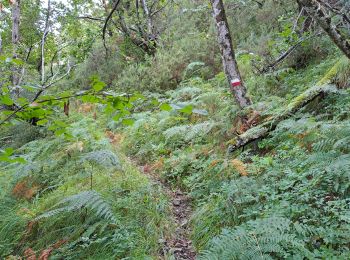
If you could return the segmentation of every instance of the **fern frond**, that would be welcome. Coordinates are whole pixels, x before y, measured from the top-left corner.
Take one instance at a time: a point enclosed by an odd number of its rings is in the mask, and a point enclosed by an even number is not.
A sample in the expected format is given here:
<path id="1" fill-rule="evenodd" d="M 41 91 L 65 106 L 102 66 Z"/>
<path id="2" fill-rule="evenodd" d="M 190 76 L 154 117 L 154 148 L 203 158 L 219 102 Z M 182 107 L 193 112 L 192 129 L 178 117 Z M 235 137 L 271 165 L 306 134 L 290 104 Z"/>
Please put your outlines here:
<path id="1" fill-rule="evenodd" d="M 90 208 L 94 212 L 97 217 L 108 220 L 114 223 L 117 221 L 109 205 L 101 196 L 98 192 L 94 191 L 86 191 L 70 196 L 64 199 L 55 205 L 53 209 L 42 214 L 35 218 L 38 220 L 45 218 L 49 218 L 56 215 L 66 212 L 72 213 L 76 211 L 80 210 L 84 208 Z"/>
<path id="2" fill-rule="evenodd" d="M 86 161 L 108 168 L 114 168 L 121 169 L 121 166 L 120 161 L 116 154 L 109 150 L 96 150 L 98 151 L 93 151 L 86 154 L 82 156 L 81 160 L 82 162 Z"/>
<path id="3" fill-rule="evenodd" d="M 186 142 L 190 141 L 196 138 L 203 137 L 209 133 L 217 124 L 217 123 L 210 121 L 206 121 L 201 123 L 192 125 L 187 125 L 175 126 L 170 128 L 163 132 L 163 134 L 166 138 L 168 141 L 173 138 L 177 138 L 182 140 Z"/>
<path id="4" fill-rule="evenodd" d="M 200 256 L 199 259 L 250 259 L 273 259 L 276 257 L 282 259 L 294 252 L 306 255 L 310 254 L 307 250 L 303 248 L 303 241 L 298 240 L 291 232 L 291 222 L 289 219 L 278 217 L 272 217 L 264 219 L 258 219 L 247 223 L 234 229 L 224 230 L 221 235 L 213 239 L 208 250 L 204 251 Z"/>

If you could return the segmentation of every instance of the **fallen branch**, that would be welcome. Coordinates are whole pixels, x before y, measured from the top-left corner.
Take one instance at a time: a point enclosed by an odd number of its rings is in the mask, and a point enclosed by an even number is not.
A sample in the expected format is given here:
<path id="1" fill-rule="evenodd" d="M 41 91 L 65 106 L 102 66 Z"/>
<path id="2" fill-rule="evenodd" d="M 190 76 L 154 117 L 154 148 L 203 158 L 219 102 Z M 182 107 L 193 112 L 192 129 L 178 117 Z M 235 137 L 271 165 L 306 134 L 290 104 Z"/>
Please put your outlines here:
<path id="1" fill-rule="evenodd" d="M 228 142 L 229 145 L 228 152 L 231 153 L 242 147 L 243 147 L 257 140 L 259 140 L 268 136 L 270 132 L 274 131 L 279 123 L 295 114 L 298 111 L 314 100 L 319 97 L 323 97 L 327 93 L 337 92 L 336 86 L 327 84 L 320 86 L 315 86 L 307 90 L 303 93 L 292 100 L 283 112 L 257 126 L 250 129 L 244 133 L 233 139 Z"/>

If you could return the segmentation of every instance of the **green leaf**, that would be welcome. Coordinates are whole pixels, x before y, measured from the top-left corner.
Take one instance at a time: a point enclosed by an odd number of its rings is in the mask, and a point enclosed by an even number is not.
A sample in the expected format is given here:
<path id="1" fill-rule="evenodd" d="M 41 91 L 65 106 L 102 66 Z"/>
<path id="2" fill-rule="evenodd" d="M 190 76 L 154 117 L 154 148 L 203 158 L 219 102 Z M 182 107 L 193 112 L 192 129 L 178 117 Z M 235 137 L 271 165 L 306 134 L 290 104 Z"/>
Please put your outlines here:
<path id="1" fill-rule="evenodd" d="M 106 86 L 106 84 L 104 82 L 100 81 L 98 77 L 93 77 L 92 80 L 92 88 L 97 92 L 98 92 L 105 88 Z"/>
<path id="2" fill-rule="evenodd" d="M 179 110 L 181 112 L 187 114 L 191 114 L 193 110 L 193 106 L 191 105 L 187 105 L 189 106 L 186 106 Z"/>
<path id="3" fill-rule="evenodd" d="M 155 98 L 153 100 L 152 98 L 151 104 L 155 106 L 158 106 L 160 102 Z"/>
<path id="4" fill-rule="evenodd" d="M 99 103 L 100 101 L 100 100 L 97 96 L 91 95 L 84 95 L 86 96 L 82 96 L 81 99 L 83 102 L 92 103 Z"/>
<path id="5" fill-rule="evenodd" d="M 62 128 L 57 130 L 53 133 L 57 136 L 59 136 L 66 133 L 66 129 L 64 128 Z"/>
<path id="6" fill-rule="evenodd" d="M 17 158 L 13 160 L 15 161 L 15 162 L 23 164 L 27 163 L 27 162 L 24 158 L 20 157 Z"/>
<path id="7" fill-rule="evenodd" d="M 37 125 L 40 126 L 42 126 L 46 124 L 47 122 L 48 124 L 48 120 L 46 119 L 41 120 L 37 121 Z"/>
<path id="8" fill-rule="evenodd" d="M 2 103 L 9 106 L 14 104 L 13 100 L 11 99 L 9 95 L 5 95 L 1 97 L 1 103 Z"/>
<path id="9" fill-rule="evenodd" d="M 10 156 L 14 153 L 14 149 L 9 147 L 10 148 L 7 148 L 4 150 L 4 154 L 8 156 Z"/>
<path id="10" fill-rule="evenodd" d="M 26 98 L 22 97 L 18 98 L 17 100 L 20 105 L 24 105 L 28 103 L 28 100 Z"/>
<path id="11" fill-rule="evenodd" d="M 23 65 L 24 63 L 22 60 L 18 59 L 12 59 L 12 62 L 17 65 Z"/>
<path id="12" fill-rule="evenodd" d="M 134 119 L 126 118 L 128 119 L 123 119 L 122 122 L 123 125 L 130 126 L 134 124 L 135 120 Z"/>
<path id="13" fill-rule="evenodd" d="M 160 104 L 160 109 L 164 111 L 171 111 L 172 109 L 172 108 L 169 104 L 165 103 L 164 102 L 161 106 Z"/>
<path id="14" fill-rule="evenodd" d="M 123 115 L 121 114 L 123 113 L 117 113 L 112 119 L 117 122 L 117 120 L 118 122 Z"/>

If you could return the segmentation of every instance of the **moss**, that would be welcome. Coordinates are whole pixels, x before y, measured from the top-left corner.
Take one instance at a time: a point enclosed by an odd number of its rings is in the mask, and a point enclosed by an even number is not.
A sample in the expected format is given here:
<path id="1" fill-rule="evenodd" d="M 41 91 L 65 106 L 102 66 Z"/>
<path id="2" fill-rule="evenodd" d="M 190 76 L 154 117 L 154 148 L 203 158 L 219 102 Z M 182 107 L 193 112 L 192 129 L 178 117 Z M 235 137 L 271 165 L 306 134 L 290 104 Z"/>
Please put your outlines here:
<path id="1" fill-rule="evenodd" d="M 349 60 L 345 57 L 340 58 L 335 64 L 324 76 L 321 80 L 317 82 L 316 86 L 321 86 L 327 84 L 332 83 L 337 79 L 342 79 L 346 81 L 344 82 L 348 81 L 348 77 L 346 77 L 350 75 L 350 64 Z"/>

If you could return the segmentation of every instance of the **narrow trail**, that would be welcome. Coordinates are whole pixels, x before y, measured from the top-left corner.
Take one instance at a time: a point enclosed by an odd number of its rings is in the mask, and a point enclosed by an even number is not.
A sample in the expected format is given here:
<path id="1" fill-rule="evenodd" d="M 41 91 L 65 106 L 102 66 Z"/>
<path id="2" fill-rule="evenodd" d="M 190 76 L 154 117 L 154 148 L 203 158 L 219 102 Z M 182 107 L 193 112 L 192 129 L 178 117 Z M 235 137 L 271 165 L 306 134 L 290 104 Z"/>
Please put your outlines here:
<path id="1" fill-rule="evenodd" d="M 170 186 L 166 183 L 159 179 L 157 175 L 144 171 L 143 167 L 140 167 L 141 172 L 148 176 L 151 180 L 161 186 L 163 190 L 168 196 L 171 200 L 171 209 L 174 221 L 175 227 L 175 231 L 172 237 L 162 242 L 163 245 L 161 255 L 163 260 L 170 255 L 175 257 L 176 260 L 194 260 L 196 257 L 196 253 L 193 247 L 192 242 L 189 237 L 190 237 L 191 230 L 189 226 L 189 220 L 192 213 L 192 209 L 190 205 L 190 198 L 182 191 L 180 189 L 172 190 Z"/>
<path id="2" fill-rule="evenodd" d="M 160 186 L 164 192 L 171 200 L 171 206 L 172 218 L 175 223 L 175 231 L 170 238 L 159 242 L 163 245 L 160 254 L 160 259 L 168 259 L 169 256 L 173 256 L 177 260 L 195 260 L 196 256 L 196 253 L 193 247 L 192 242 L 189 237 L 190 237 L 191 230 L 189 225 L 189 221 L 192 214 L 192 209 L 190 205 L 190 198 L 182 191 L 178 188 L 174 191 L 170 186 L 170 185 L 161 180 L 157 174 L 153 174 L 142 166 L 135 160 L 129 157 L 130 162 L 139 168 L 140 172 L 144 174 L 153 182 Z M 107 130 L 106 135 L 114 145 L 120 142 L 118 136 Z"/>

